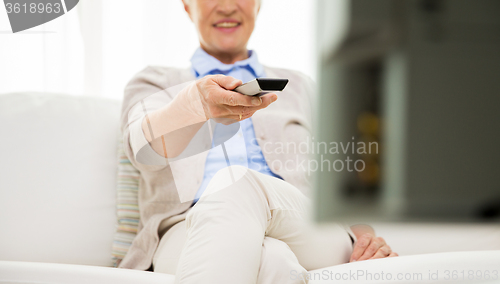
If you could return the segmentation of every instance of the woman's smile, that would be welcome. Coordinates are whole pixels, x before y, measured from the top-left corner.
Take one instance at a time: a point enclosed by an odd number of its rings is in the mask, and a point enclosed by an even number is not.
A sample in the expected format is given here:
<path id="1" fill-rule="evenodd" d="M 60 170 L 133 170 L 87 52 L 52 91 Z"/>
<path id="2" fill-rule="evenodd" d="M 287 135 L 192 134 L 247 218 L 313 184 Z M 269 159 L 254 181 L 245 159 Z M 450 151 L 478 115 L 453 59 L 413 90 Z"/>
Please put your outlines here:
<path id="1" fill-rule="evenodd" d="M 213 24 L 213 27 L 219 31 L 227 33 L 231 33 L 239 29 L 242 23 L 234 19 L 227 18 L 225 19 L 220 20 Z"/>

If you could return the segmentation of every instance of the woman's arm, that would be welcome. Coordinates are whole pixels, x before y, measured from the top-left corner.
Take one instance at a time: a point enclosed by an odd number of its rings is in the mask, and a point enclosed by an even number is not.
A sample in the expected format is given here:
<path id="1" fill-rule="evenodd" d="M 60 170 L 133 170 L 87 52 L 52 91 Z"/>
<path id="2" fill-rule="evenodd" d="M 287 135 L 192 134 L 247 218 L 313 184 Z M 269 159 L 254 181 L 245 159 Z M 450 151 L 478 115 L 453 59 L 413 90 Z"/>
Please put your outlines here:
<path id="1" fill-rule="evenodd" d="M 145 137 L 155 152 L 164 157 L 176 157 L 184 150 L 204 122 L 211 118 L 223 123 L 228 124 L 250 117 L 258 110 L 266 107 L 277 99 L 276 94 L 267 94 L 259 98 L 247 96 L 231 91 L 243 82 L 228 76 L 215 75 L 205 77 L 190 84 L 179 93 L 172 102 L 162 108 L 148 114 L 142 121 L 142 128 Z"/>
<path id="2" fill-rule="evenodd" d="M 360 261 L 363 260 L 381 258 L 398 256 L 398 254 L 392 251 L 390 247 L 386 243 L 384 239 L 380 237 L 376 237 L 374 229 L 370 225 L 359 224 L 359 225 L 350 226 L 352 231 L 356 236 L 357 240 L 350 259 L 350 262 Z"/>

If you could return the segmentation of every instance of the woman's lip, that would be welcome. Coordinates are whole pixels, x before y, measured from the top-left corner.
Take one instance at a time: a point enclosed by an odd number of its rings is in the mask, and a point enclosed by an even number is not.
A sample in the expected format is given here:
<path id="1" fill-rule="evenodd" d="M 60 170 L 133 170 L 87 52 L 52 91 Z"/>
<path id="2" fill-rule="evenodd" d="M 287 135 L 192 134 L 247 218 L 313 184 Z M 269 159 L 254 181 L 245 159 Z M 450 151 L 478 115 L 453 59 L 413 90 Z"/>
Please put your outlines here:
<path id="1" fill-rule="evenodd" d="M 226 22 L 231 23 L 240 23 L 240 22 L 234 19 L 228 18 L 224 18 L 226 19 L 222 19 L 218 21 L 213 24 L 214 26 L 220 23 Z"/>
<path id="2" fill-rule="evenodd" d="M 219 31 L 226 33 L 231 33 L 235 31 L 240 28 L 241 25 L 238 25 L 238 26 L 230 28 L 216 27 L 214 28 L 217 29 Z"/>

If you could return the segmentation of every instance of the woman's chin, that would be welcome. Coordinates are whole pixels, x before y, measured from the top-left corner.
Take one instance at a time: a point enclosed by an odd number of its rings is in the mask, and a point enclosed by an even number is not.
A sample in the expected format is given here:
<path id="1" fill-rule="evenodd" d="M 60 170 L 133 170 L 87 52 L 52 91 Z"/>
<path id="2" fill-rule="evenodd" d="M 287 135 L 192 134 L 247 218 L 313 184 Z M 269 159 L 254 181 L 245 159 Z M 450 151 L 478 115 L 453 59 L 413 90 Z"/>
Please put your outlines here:
<path id="1" fill-rule="evenodd" d="M 241 42 L 231 41 L 224 41 L 217 45 L 217 49 L 222 53 L 233 54 L 241 52 L 244 50 L 246 50 L 246 44 L 241 44 Z"/>

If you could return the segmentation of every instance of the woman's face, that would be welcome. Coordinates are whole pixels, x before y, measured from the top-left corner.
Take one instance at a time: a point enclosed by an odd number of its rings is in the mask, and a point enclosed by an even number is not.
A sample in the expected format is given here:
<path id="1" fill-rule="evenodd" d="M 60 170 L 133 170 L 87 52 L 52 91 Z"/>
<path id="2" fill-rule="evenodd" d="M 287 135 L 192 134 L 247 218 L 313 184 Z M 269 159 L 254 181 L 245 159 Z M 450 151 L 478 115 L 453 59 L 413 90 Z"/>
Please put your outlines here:
<path id="1" fill-rule="evenodd" d="M 260 6 L 260 0 L 184 0 L 185 11 L 186 10 L 197 29 L 201 45 L 207 52 L 215 54 L 236 54 L 246 51 L 246 46 L 255 26 L 255 22 Z"/>

